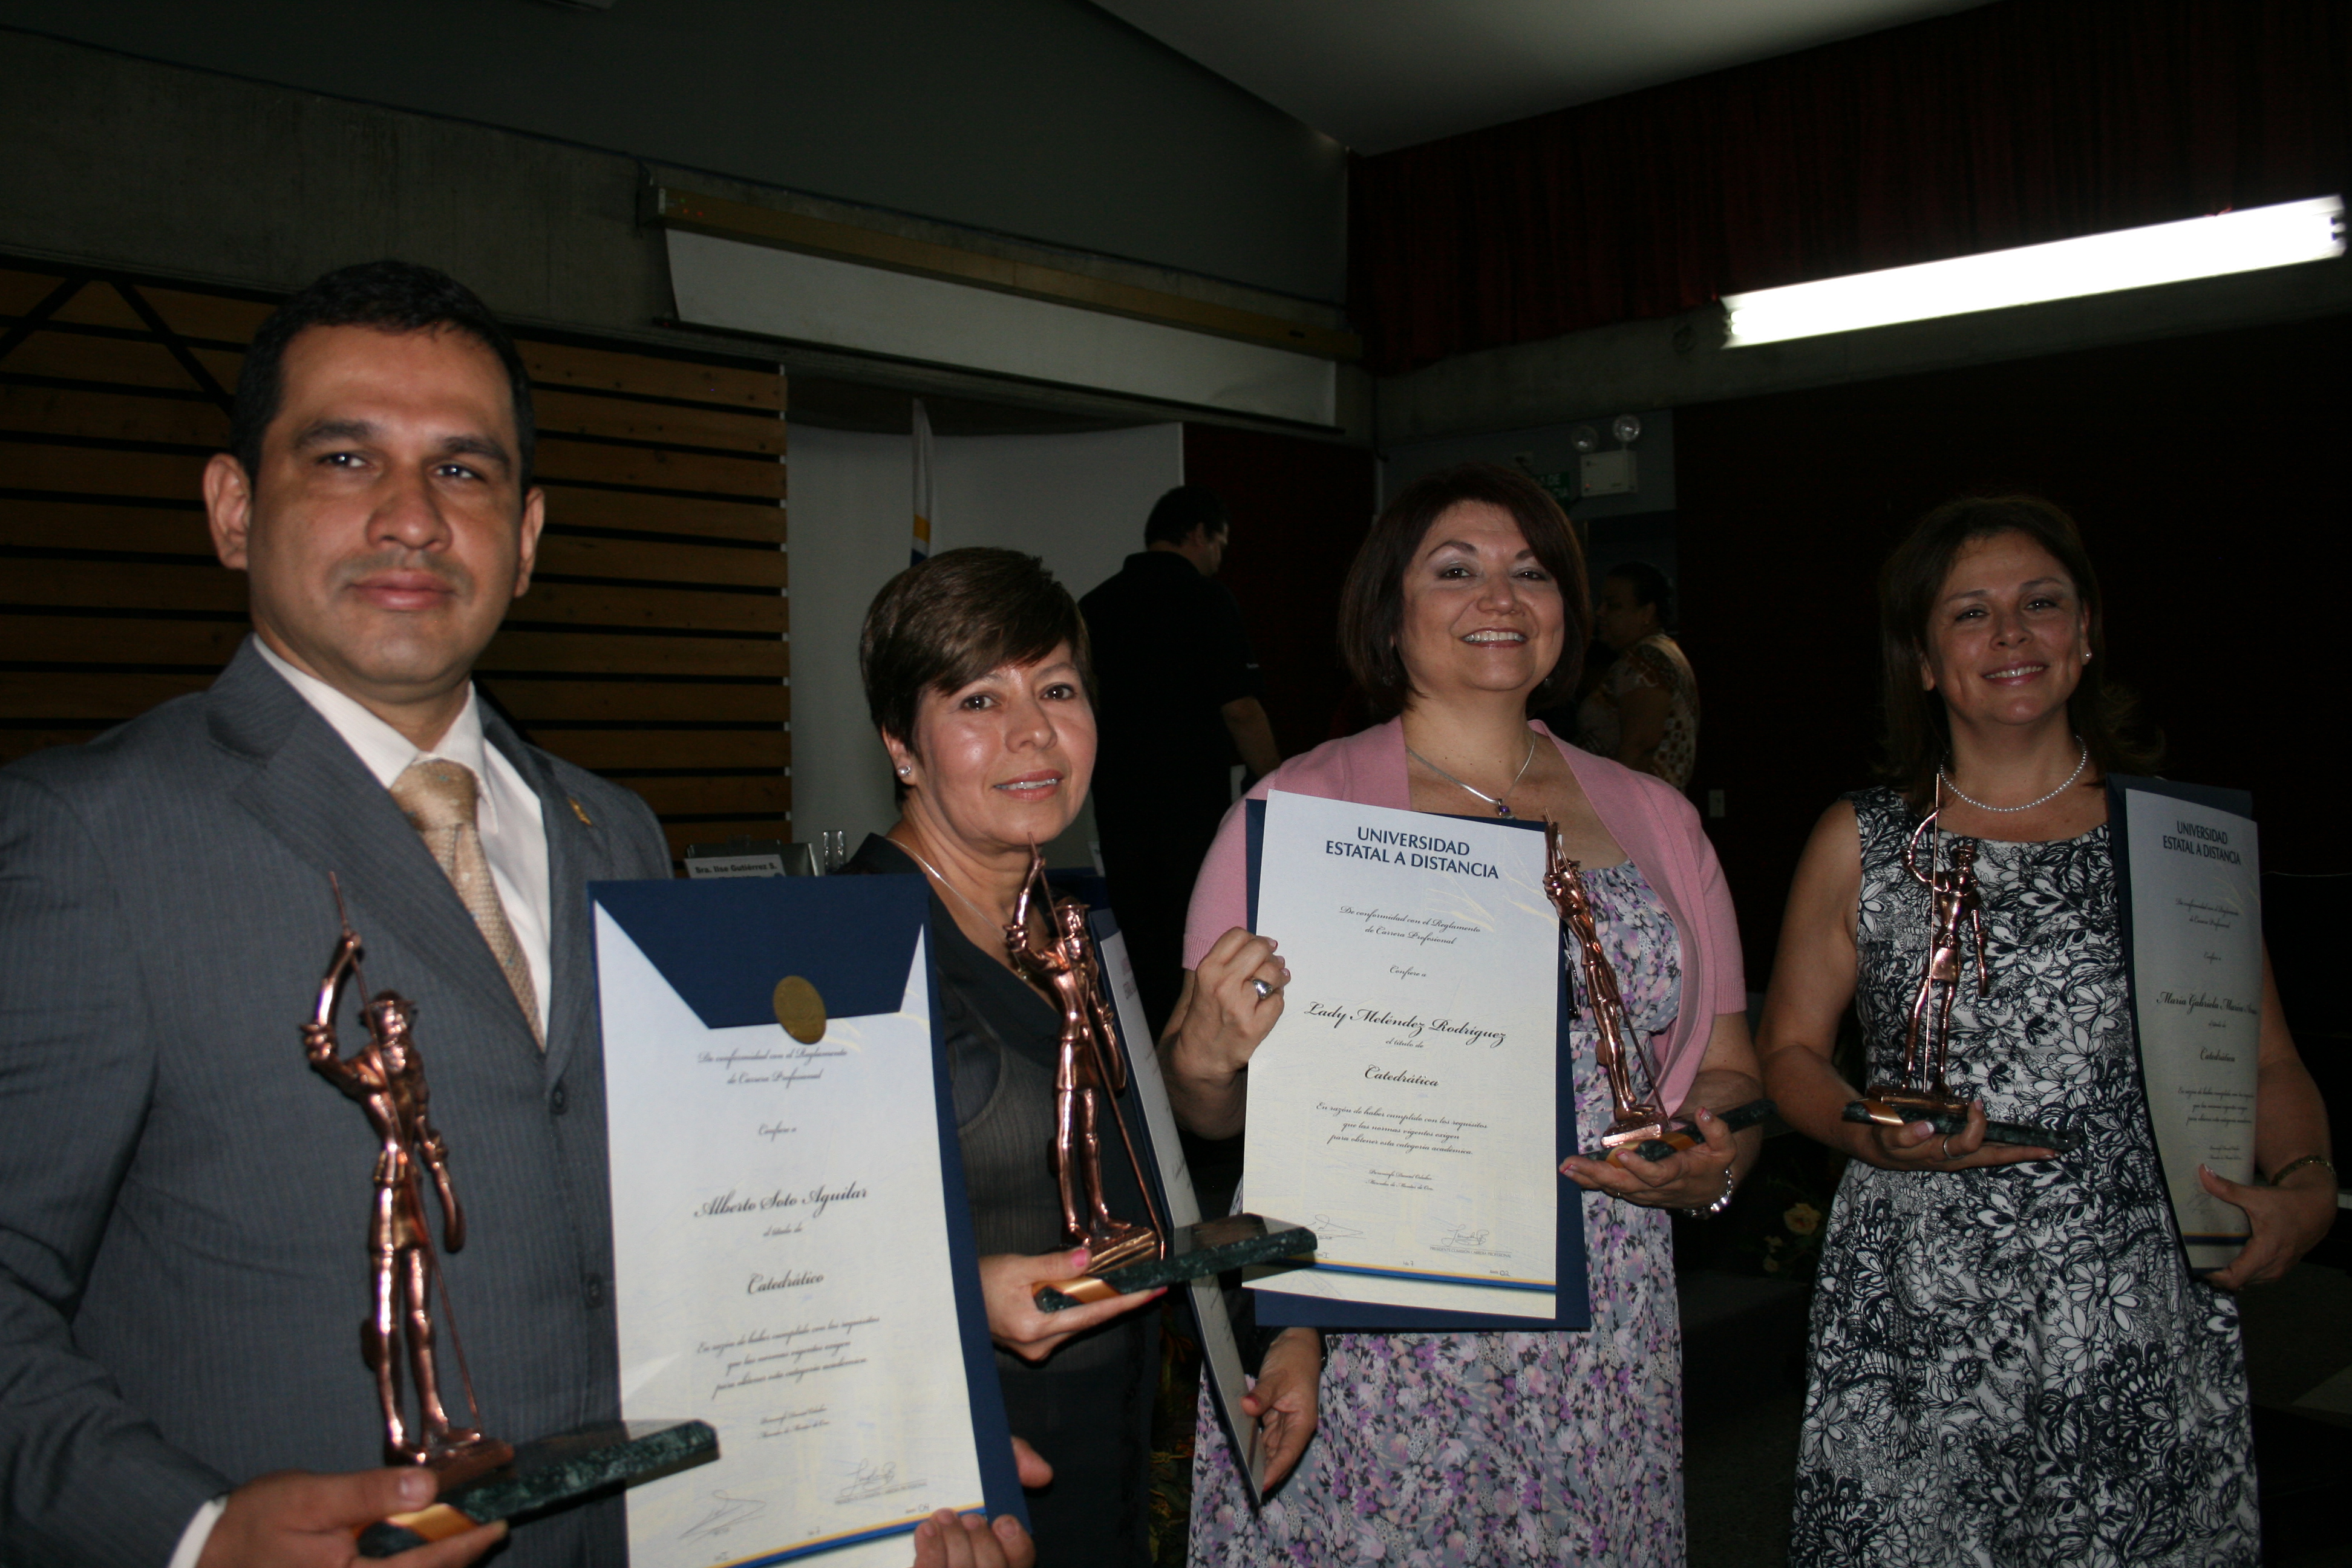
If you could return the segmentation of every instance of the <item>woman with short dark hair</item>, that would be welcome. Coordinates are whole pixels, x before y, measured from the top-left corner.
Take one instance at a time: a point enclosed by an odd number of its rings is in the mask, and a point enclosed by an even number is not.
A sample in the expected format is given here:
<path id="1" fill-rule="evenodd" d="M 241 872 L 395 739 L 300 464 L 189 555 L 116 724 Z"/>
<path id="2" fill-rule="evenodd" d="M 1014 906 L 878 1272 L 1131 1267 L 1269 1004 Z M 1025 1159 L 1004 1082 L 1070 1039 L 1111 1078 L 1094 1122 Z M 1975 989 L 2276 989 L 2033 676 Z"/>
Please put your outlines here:
<path id="1" fill-rule="evenodd" d="M 1055 1470 L 1053 1484 L 1029 1500 L 1035 1538 L 1045 1563 L 1145 1564 L 1150 1420 L 1159 1373 L 1157 1314 L 1136 1311 L 1160 1293 L 1139 1293 L 1045 1315 L 1033 1304 L 1034 1284 L 1082 1271 L 1087 1254 L 1063 1249 L 1061 1195 L 1051 1166 L 1063 1010 L 1051 995 L 1013 969 L 1004 935 L 1031 868 L 1032 848 L 1059 836 L 1085 800 L 1096 752 L 1087 634 L 1077 606 L 1036 558 L 998 548 L 948 551 L 895 577 L 876 598 L 864 625 L 859 658 L 870 712 L 891 762 L 902 815 L 886 835 L 867 838 L 848 871 L 920 874 L 929 879 L 944 1041 L 988 1317 L 1010 1424 Z M 1109 1210 L 1124 1219 L 1150 1213 L 1125 1161 L 1108 1157 L 1100 1163 Z M 1045 943 L 1053 936 L 1045 910 L 1032 908 L 1032 933 Z"/>
<path id="2" fill-rule="evenodd" d="M 2277 1277 L 2327 1230 L 2336 1212 L 2325 1115 L 2264 972 L 2254 1136 L 2257 1164 L 2282 1182 L 2245 1187 L 2203 1172 L 2207 1190 L 2247 1211 L 2253 1235 L 2236 1261 L 2205 1280 L 2188 1273 L 2149 1130 L 2125 972 L 2105 787 L 2109 770 L 2153 762 L 2131 731 L 2129 698 L 2106 681 L 2101 590 L 2073 521 L 2045 500 L 2021 496 L 1954 501 L 1927 515 L 1886 563 L 1880 590 L 1888 786 L 1845 796 L 1820 819 L 1795 878 L 1760 1031 L 1767 1087 L 1790 1124 L 1851 1156 L 1826 1234 L 1816 1290 L 1791 1562 L 1860 1565 L 2253 1564 L 2260 1556 L 2247 1393 L 2232 1289 Z M 1959 1131 L 1844 1123 L 1842 1110 L 1860 1096 L 1831 1063 L 1839 1021 L 1852 1003 L 1867 1040 L 1871 1082 L 1900 1079 L 1909 1019 L 1936 938 L 1925 876 L 1971 864 L 1984 945 L 1962 961 L 1948 1025 L 1949 1079 L 1978 1099 Z M 1990 1114 L 2069 1135 L 2070 1152 L 1986 1142 Z"/>
<path id="3" fill-rule="evenodd" d="M 1593 1320 L 1590 1332 L 1331 1333 L 1328 1365 L 1290 1406 L 1317 1434 L 1288 1488 L 1254 1513 L 1215 1419 L 1204 1404 L 1198 1427 L 1192 1555 L 1195 1563 L 1574 1562 L 1644 1568 L 1683 1561 L 1679 1342 L 1666 1208 L 1719 1208 L 1755 1148 L 1756 1134 L 1729 1135 L 1710 1112 L 1756 1097 L 1737 929 L 1716 858 L 1687 800 L 1660 781 L 1567 746 L 1528 717 L 1530 702 L 1573 685 L 1588 616 L 1582 555 L 1559 506 L 1524 474 L 1475 463 L 1417 480 L 1382 512 L 1351 567 L 1341 606 L 1342 648 L 1354 676 L 1389 721 L 1290 761 L 1257 786 L 1423 812 L 1511 816 L 1553 822 L 1584 874 L 1633 1027 L 1655 1039 L 1665 1102 L 1699 1120 L 1706 1143 L 1655 1164 L 1588 1162 L 1572 1151 L 1597 1146 L 1613 1113 L 1584 1011 L 1559 1045 L 1577 1091 L 1577 1139 L 1560 1170 L 1583 1190 L 1563 1195 L 1563 1215 L 1581 1215 Z M 1244 1121 L 1247 1060 L 1271 1019 L 1246 1030 L 1196 1016 L 1226 1011 L 1190 984 L 1161 1050 L 1178 1113 L 1199 1131 L 1230 1136 Z M 1203 973 L 1242 921 L 1245 895 L 1244 816 L 1238 807 L 1227 817 L 1194 890 L 1186 948 Z M 1312 1356 L 1313 1336 L 1292 1329 L 1299 1355 Z"/>

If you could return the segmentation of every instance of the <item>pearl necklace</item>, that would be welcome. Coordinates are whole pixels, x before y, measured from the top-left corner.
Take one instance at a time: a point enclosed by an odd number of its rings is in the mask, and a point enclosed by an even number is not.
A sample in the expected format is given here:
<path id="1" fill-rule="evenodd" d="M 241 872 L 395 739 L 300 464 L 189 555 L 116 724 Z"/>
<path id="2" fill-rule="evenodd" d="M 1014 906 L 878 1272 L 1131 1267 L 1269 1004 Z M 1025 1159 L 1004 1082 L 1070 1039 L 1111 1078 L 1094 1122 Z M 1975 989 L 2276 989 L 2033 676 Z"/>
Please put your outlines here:
<path id="1" fill-rule="evenodd" d="M 2074 785 L 2087 765 L 2087 743 L 2077 739 L 2082 752 L 2075 768 L 2061 784 L 2042 796 L 2021 805 L 2004 807 L 1986 805 L 1963 793 L 1948 778 L 1940 764 L 1937 773 L 1938 784 L 1948 789 L 1958 798 L 1979 810 L 1998 814 L 2012 814 L 2029 811 L 2055 798 Z"/>
<path id="2" fill-rule="evenodd" d="M 1536 755 L 1538 741 L 1531 731 L 1527 754 L 1513 780 L 1499 797 L 1488 795 L 1451 773 L 1409 746 L 1408 754 L 1452 784 L 1495 807 L 1496 813 L 1499 817 L 1509 818 L 1516 816 L 1507 802 L 1508 796 L 1517 786 Z"/>

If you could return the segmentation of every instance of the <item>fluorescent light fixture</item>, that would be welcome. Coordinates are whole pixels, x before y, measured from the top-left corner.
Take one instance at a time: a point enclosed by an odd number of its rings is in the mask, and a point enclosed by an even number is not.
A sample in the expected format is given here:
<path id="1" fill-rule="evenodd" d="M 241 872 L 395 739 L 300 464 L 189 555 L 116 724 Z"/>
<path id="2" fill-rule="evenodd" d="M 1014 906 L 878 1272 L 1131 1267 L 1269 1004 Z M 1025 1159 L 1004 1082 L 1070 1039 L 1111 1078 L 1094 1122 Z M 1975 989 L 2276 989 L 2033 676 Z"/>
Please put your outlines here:
<path id="1" fill-rule="evenodd" d="M 1743 346 L 2126 289 L 2339 257 L 2346 253 L 2341 195 L 2301 201 L 1725 297 L 1729 330 L 1726 346 Z"/>

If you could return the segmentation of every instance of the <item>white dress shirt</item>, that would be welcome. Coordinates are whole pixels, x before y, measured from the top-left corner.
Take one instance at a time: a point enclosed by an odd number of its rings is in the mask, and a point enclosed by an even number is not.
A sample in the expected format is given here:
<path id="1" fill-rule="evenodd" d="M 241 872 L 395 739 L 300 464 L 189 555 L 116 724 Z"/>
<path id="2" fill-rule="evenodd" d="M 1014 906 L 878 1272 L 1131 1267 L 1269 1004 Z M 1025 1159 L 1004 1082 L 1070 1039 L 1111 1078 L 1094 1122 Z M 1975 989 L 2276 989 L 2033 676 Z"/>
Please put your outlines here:
<path id="1" fill-rule="evenodd" d="M 540 800 L 510 762 L 485 741 L 476 694 L 469 684 L 466 705 L 432 749 L 422 750 L 354 699 L 292 666 L 257 637 L 255 645 L 264 658 L 328 721 L 387 790 L 412 763 L 425 757 L 457 763 L 469 769 L 479 782 L 478 828 L 494 883 L 530 973 L 539 1010 L 538 1026 L 544 1037 L 551 996 L 551 893 L 547 840 Z"/>
<path id="2" fill-rule="evenodd" d="M 544 1038 L 551 994 L 551 896 L 547 840 L 539 798 L 504 755 L 486 743 L 475 694 L 469 684 L 466 705 L 432 750 L 422 750 L 357 700 L 289 663 L 257 636 L 254 643 L 261 657 L 323 717 L 387 790 L 412 763 L 427 756 L 468 767 L 479 782 L 478 828 L 493 880 L 534 983 L 541 1035 Z M 226 1499 L 215 1499 L 201 1507 L 185 1530 L 166 1568 L 194 1568 L 225 1507 Z"/>

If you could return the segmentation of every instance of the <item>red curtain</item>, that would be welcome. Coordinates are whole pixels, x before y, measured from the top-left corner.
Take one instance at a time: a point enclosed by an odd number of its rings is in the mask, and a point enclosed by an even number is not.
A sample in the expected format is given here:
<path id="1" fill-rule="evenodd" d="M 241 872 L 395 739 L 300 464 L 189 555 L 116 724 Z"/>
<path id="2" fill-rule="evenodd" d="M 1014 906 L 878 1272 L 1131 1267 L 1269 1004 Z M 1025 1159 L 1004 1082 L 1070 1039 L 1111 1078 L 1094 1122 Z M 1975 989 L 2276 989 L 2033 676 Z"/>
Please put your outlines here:
<path id="1" fill-rule="evenodd" d="M 1376 372 L 1395 373 L 1462 353 L 1690 309 L 1727 293 L 2346 191 L 2352 161 L 2352 9 L 2342 0 L 2008 0 L 1979 9 L 1354 163 L 1351 198 L 1351 308 Z"/>

